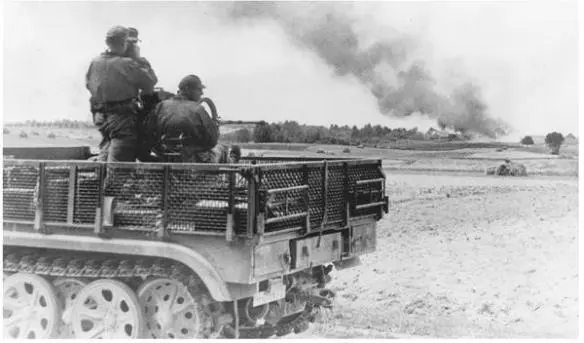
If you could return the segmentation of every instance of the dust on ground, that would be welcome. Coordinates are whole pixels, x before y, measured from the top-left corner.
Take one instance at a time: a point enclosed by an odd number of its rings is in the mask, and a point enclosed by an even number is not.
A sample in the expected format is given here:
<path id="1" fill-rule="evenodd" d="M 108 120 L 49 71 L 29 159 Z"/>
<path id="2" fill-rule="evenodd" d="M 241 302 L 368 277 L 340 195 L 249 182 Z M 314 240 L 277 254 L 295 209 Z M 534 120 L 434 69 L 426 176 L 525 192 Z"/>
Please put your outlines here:
<path id="1" fill-rule="evenodd" d="M 325 323 L 314 328 L 306 337 L 392 337 L 406 335 L 447 338 L 473 337 L 480 338 L 575 338 L 578 334 L 578 186 L 576 178 L 502 178 L 479 176 L 401 174 L 388 171 L 388 191 L 392 200 L 390 212 L 378 225 L 377 251 L 362 258 L 362 266 L 335 272 L 331 287 L 337 292 L 336 307 Z"/>

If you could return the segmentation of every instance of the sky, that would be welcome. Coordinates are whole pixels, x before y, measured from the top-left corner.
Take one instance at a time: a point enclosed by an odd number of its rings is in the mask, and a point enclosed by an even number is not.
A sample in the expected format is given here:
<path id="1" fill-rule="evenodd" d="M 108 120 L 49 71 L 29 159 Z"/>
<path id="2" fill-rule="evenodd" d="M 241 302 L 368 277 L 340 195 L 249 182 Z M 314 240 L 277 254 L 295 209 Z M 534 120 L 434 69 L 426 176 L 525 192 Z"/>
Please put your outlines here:
<path id="1" fill-rule="evenodd" d="M 142 55 L 149 59 L 159 78 L 158 86 L 174 92 L 181 77 L 188 74 L 199 74 L 207 88 L 205 95 L 214 99 L 222 118 L 235 120 L 266 120 L 272 122 L 292 120 L 307 124 L 326 125 L 332 124 L 361 126 L 369 123 L 391 126 L 418 127 L 423 130 L 435 125 L 434 121 L 417 114 L 402 120 L 381 114 L 371 93 L 354 78 L 337 76 L 313 51 L 294 44 L 279 24 L 269 21 L 236 21 L 229 18 L 217 4 L 206 3 L 108 2 L 4 2 L 3 83 L 3 121 L 72 119 L 89 120 L 88 102 L 89 94 L 85 88 L 84 77 L 90 60 L 105 49 L 105 34 L 110 27 L 117 24 L 136 27 L 140 32 Z M 436 78 L 445 84 L 453 79 L 453 66 L 480 86 L 491 117 L 503 119 L 515 129 L 515 134 L 545 134 L 553 130 L 578 133 L 578 46 L 576 1 L 467 2 L 360 2 L 351 5 L 350 11 L 364 37 L 375 40 L 396 32 L 416 37 L 419 46 L 418 53 L 431 67 Z"/>

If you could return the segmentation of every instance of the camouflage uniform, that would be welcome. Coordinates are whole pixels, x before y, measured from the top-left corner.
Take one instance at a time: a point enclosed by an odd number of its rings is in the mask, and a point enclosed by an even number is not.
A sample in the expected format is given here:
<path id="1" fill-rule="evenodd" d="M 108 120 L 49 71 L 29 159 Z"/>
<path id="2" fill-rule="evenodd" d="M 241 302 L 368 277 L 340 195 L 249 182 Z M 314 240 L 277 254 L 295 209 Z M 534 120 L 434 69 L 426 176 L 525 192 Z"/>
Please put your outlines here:
<path id="1" fill-rule="evenodd" d="M 218 145 L 219 131 L 218 125 L 213 121 L 205 108 L 197 102 L 189 100 L 181 95 L 177 95 L 158 104 L 154 110 L 149 116 L 148 125 L 150 136 L 150 144 L 154 153 L 159 156 L 161 160 L 166 161 L 201 163 L 228 163 L 228 149 L 222 145 Z"/>
<path id="2" fill-rule="evenodd" d="M 100 144 L 101 154 L 100 160 L 111 162 L 122 161 L 135 161 L 136 155 L 138 134 L 137 129 L 139 105 L 138 99 L 140 90 L 146 93 L 151 93 L 158 79 L 148 64 L 131 58 L 117 55 L 110 52 L 105 52 L 92 60 L 86 75 L 86 86 L 91 94 L 91 103 L 94 122 L 103 136 L 103 140 Z M 107 35 L 127 35 L 127 29 L 120 27 L 114 27 Z"/>

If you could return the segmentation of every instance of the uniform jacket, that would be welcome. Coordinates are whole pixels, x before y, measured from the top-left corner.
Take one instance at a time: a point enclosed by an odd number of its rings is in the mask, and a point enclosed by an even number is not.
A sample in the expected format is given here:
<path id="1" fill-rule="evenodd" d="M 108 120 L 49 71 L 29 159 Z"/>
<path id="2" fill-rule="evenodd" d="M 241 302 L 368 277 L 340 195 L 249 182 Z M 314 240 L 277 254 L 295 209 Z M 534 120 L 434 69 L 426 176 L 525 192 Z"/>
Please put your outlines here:
<path id="1" fill-rule="evenodd" d="M 177 138 L 182 135 L 185 140 L 185 145 L 198 151 L 204 151 L 209 150 L 216 146 L 219 138 L 219 132 L 218 127 L 204 107 L 194 101 L 189 100 L 179 95 L 163 101 L 156 106 L 149 116 L 147 125 L 151 135 L 151 145 L 156 146 L 163 137 L 173 138 Z"/>
<path id="2" fill-rule="evenodd" d="M 107 52 L 105 52 L 92 60 L 86 75 L 86 87 L 90 91 L 93 103 L 117 102 L 136 98 L 141 90 L 146 93 L 151 93 L 158 80 L 154 72 L 148 63 L 140 62 L 128 57 L 124 57 Z"/>

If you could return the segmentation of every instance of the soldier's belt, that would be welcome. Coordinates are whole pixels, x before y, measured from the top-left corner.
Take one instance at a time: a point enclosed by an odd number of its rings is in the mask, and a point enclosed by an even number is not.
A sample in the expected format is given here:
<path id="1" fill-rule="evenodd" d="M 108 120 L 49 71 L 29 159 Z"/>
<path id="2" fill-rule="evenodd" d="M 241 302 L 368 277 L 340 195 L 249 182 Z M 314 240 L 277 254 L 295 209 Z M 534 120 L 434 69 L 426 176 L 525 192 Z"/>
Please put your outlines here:
<path id="1" fill-rule="evenodd" d="M 103 104 L 102 109 L 103 112 L 112 112 L 116 110 L 128 108 L 131 109 L 135 109 L 136 106 L 138 102 L 138 100 L 134 99 L 130 99 L 121 101 L 113 102 L 107 102 Z"/>

